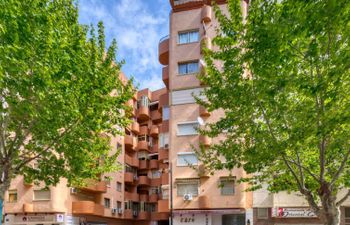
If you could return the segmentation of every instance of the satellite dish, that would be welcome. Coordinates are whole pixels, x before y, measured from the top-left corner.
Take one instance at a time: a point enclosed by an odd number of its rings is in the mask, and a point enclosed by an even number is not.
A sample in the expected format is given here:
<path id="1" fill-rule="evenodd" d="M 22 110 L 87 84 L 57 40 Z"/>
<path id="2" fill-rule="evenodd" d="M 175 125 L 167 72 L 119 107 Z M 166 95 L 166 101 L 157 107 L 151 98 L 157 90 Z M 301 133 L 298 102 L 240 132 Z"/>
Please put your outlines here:
<path id="1" fill-rule="evenodd" d="M 205 124 L 204 120 L 200 117 L 197 117 L 197 123 L 198 121 L 199 125 L 204 126 Z"/>

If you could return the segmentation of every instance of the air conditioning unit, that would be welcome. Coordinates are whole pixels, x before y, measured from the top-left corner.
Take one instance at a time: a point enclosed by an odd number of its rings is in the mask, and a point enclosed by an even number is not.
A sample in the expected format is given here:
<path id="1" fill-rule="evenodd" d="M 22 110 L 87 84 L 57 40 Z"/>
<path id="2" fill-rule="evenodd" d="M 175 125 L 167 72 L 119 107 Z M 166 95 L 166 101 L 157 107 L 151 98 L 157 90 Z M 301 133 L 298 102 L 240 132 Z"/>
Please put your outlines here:
<path id="1" fill-rule="evenodd" d="M 77 188 L 71 188 L 70 191 L 71 194 L 77 194 L 78 192 Z"/>
<path id="2" fill-rule="evenodd" d="M 184 194 L 183 199 L 185 201 L 191 201 L 193 199 L 192 194 Z"/>
<path id="3" fill-rule="evenodd" d="M 118 214 L 122 214 L 123 212 L 122 208 L 118 208 L 118 210 L 117 208 Z"/>
<path id="4" fill-rule="evenodd" d="M 118 210 L 117 208 L 112 208 L 111 210 L 112 214 L 116 214 Z"/>
<path id="5" fill-rule="evenodd" d="M 138 211 L 133 211 L 133 216 L 136 217 L 138 216 Z"/>
<path id="6" fill-rule="evenodd" d="M 169 148 L 169 144 L 165 144 L 164 147 L 164 148 L 168 149 L 166 148 Z"/>

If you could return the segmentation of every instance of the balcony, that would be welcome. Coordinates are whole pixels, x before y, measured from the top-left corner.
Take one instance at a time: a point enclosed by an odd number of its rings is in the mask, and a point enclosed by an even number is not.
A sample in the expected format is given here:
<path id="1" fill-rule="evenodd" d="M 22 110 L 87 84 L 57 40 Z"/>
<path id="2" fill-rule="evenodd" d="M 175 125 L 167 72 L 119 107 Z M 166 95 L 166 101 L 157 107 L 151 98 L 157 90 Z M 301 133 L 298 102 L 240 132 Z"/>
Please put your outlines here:
<path id="1" fill-rule="evenodd" d="M 147 141 L 139 141 L 137 146 L 137 150 L 140 151 L 144 150 L 147 151 L 149 150 L 149 146 Z"/>
<path id="2" fill-rule="evenodd" d="M 161 178 L 152 178 L 151 180 L 151 184 L 149 184 L 153 187 L 157 187 L 161 186 Z"/>
<path id="3" fill-rule="evenodd" d="M 182 11 L 187 10 L 199 8 L 203 6 L 203 0 L 170 0 L 171 5 L 174 12 Z"/>
<path id="4" fill-rule="evenodd" d="M 198 205 L 200 209 L 204 209 L 211 208 L 211 206 L 210 201 L 208 196 L 199 196 L 198 199 Z"/>
<path id="5" fill-rule="evenodd" d="M 140 211 L 138 217 L 139 220 L 150 220 L 151 214 L 150 212 L 144 211 Z"/>
<path id="6" fill-rule="evenodd" d="M 162 120 L 162 114 L 157 110 L 153 110 L 155 111 L 151 111 L 151 118 L 154 123 L 160 123 Z"/>
<path id="7" fill-rule="evenodd" d="M 124 143 L 125 147 L 129 149 L 133 149 L 134 147 L 134 139 L 132 135 L 125 135 L 124 138 Z"/>
<path id="8" fill-rule="evenodd" d="M 124 195 L 125 200 L 127 201 L 129 200 L 135 202 L 139 202 L 140 198 L 139 199 L 139 194 L 137 193 L 128 192 L 126 191 Z"/>
<path id="9" fill-rule="evenodd" d="M 159 62 L 163 65 L 168 65 L 169 63 L 169 36 L 164 36 L 166 37 L 161 38 L 159 42 L 158 50 L 159 58 Z"/>
<path id="10" fill-rule="evenodd" d="M 201 17 L 202 22 L 207 23 L 211 22 L 212 18 L 212 7 L 208 5 L 204 5 L 202 8 Z"/>
<path id="11" fill-rule="evenodd" d="M 142 170 L 148 170 L 148 166 L 149 162 L 148 160 L 139 160 L 139 169 Z"/>
<path id="12" fill-rule="evenodd" d="M 104 214 L 104 206 L 94 203 L 96 202 L 90 201 L 78 201 L 76 202 L 72 202 L 72 214 L 86 215 L 90 215 L 103 216 Z"/>
<path id="13" fill-rule="evenodd" d="M 153 153 L 157 153 L 159 148 L 158 149 L 158 144 L 153 144 L 151 148 L 151 152 Z"/>
<path id="14" fill-rule="evenodd" d="M 159 164 L 158 160 L 154 159 L 150 160 L 149 164 L 149 168 L 152 169 L 158 169 L 159 165 Z"/>
<path id="15" fill-rule="evenodd" d="M 134 121 L 131 126 L 131 131 L 137 134 L 139 134 L 140 130 L 139 123 L 135 121 Z"/>
<path id="16" fill-rule="evenodd" d="M 165 200 L 158 200 L 158 206 L 157 211 L 161 213 L 163 212 L 168 213 L 169 211 L 169 203 L 168 199 L 163 199 Z"/>
<path id="17" fill-rule="evenodd" d="M 148 202 L 149 200 L 149 195 L 147 194 L 141 194 L 139 195 L 140 197 L 140 202 Z"/>
<path id="18" fill-rule="evenodd" d="M 160 161 L 169 160 L 169 153 L 168 149 L 162 149 L 158 151 L 160 152 L 159 153 L 158 157 Z"/>
<path id="19" fill-rule="evenodd" d="M 135 218 L 133 212 L 133 210 L 131 209 L 125 209 L 124 212 L 124 218 L 127 219 L 134 219 Z"/>
<path id="20" fill-rule="evenodd" d="M 137 157 L 135 156 L 132 157 L 126 154 L 125 155 L 125 163 L 133 167 L 139 167 L 139 161 Z"/>
<path id="21" fill-rule="evenodd" d="M 97 193 L 106 193 L 107 191 L 107 183 L 104 181 L 87 180 L 86 182 L 86 186 L 80 187 L 78 187 L 82 190 Z"/>
<path id="22" fill-rule="evenodd" d="M 124 182 L 127 184 L 134 184 L 135 180 L 134 178 L 135 174 L 131 172 L 125 172 L 124 175 Z"/>
<path id="23" fill-rule="evenodd" d="M 206 147 L 209 147 L 211 144 L 211 140 L 208 136 L 204 135 L 200 135 L 199 140 L 200 144 L 201 144 Z"/>
<path id="24" fill-rule="evenodd" d="M 152 125 L 150 132 L 150 136 L 154 137 L 158 137 L 159 133 L 159 129 L 157 125 Z M 157 113 L 159 113 L 158 111 Z"/>
<path id="25" fill-rule="evenodd" d="M 162 78 L 163 82 L 168 89 L 169 87 L 169 66 L 166 66 L 162 68 Z"/>
<path id="26" fill-rule="evenodd" d="M 26 213 L 33 213 L 34 212 L 34 208 L 33 204 L 28 203 L 24 203 L 23 206 L 23 212 Z"/>
<path id="27" fill-rule="evenodd" d="M 169 220 L 169 218 L 170 214 L 167 212 L 152 212 L 151 215 L 151 220 L 154 221 L 165 221 Z"/>
<path id="28" fill-rule="evenodd" d="M 169 183 L 169 174 L 167 173 L 162 173 L 161 178 L 161 185 L 168 185 Z"/>
<path id="29" fill-rule="evenodd" d="M 149 131 L 148 133 L 148 127 L 146 126 L 141 126 L 140 129 L 139 135 L 148 135 Z"/>
<path id="30" fill-rule="evenodd" d="M 210 113 L 204 106 L 200 105 L 199 108 L 199 115 L 202 117 L 209 117 L 211 114 Z"/>
<path id="31" fill-rule="evenodd" d="M 138 110 L 137 116 L 140 121 L 144 121 L 149 119 L 150 114 L 149 113 L 149 108 L 146 106 L 140 106 L 140 108 Z"/>
<path id="32" fill-rule="evenodd" d="M 141 186 L 150 186 L 150 179 L 146 176 L 139 176 L 139 178 L 138 185 Z"/>
<path id="33" fill-rule="evenodd" d="M 157 203 L 158 199 L 158 194 L 152 194 L 150 195 L 149 196 L 149 202 L 152 203 Z"/>
<path id="34" fill-rule="evenodd" d="M 160 132 L 161 133 L 165 133 L 169 132 L 169 120 L 166 120 L 165 122 L 164 120 L 160 126 L 160 130 L 159 128 Z"/>

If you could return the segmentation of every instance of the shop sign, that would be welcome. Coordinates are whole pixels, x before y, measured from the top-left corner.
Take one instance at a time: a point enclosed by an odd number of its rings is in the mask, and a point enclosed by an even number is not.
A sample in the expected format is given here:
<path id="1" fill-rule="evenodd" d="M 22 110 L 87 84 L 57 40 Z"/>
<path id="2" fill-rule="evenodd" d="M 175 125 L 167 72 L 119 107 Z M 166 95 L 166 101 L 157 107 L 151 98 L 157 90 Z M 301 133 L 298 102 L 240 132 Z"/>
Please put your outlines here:
<path id="1" fill-rule="evenodd" d="M 36 214 L 38 215 L 20 215 L 15 217 L 15 222 L 55 222 L 54 219 L 54 215 Z"/>
<path id="2" fill-rule="evenodd" d="M 316 215 L 311 209 L 307 208 L 272 208 L 272 215 L 273 217 L 286 218 L 313 218 L 317 217 Z"/>

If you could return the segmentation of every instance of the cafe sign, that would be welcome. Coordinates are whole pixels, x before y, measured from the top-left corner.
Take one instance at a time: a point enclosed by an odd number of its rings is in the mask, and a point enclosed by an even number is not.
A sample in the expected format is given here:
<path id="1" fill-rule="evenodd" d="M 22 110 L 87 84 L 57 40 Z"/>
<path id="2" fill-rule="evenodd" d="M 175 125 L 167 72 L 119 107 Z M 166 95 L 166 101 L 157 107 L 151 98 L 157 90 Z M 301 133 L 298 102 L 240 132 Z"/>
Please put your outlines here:
<path id="1" fill-rule="evenodd" d="M 272 211 L 272 215 L 273 217 L 284 218 L 313 218 L 317 217 L 316 215 L 311 209 L 307 208 L 282 208 L 278 207 L 280 208 L 273 208 Z"/>

